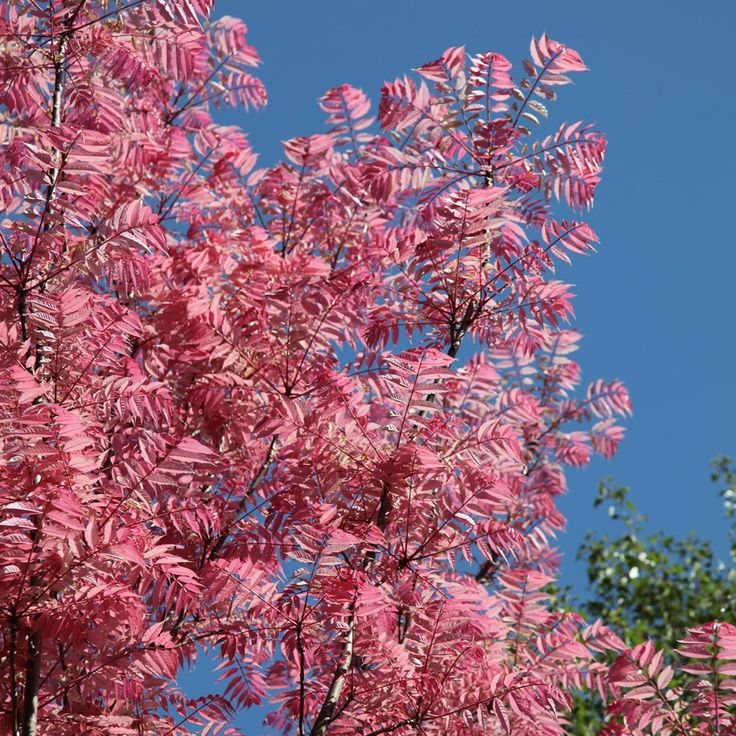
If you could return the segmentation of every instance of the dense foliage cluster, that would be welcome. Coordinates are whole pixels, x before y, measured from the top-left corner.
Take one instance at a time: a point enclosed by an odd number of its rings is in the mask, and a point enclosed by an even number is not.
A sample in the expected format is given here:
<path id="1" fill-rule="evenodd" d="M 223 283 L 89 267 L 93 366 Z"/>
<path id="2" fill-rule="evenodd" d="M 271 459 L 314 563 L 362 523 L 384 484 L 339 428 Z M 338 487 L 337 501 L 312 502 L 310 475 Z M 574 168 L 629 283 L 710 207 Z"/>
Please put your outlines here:
<path id="1" fill-rule="evenodd" d="M 646 521 L 630 498 L 628 487 L 615 487 L 607 480 L 600 484 L 595 506 L 606 506 L 610 518 L 623 528 L 617 537 L 589 532 L 580 548 L 578 558 L 586 561 L 590 598 L 582 604 L 584 613 L 591 618 L 601 617 L 631 644 L 641 643 L 650 638 L 672 653 L 677 647 L 678 639 L 687 628 L 709 620 L 736 621 L 736 524 L 734 516 L 736 485 L 736 471 L 727 457 L 713 460 L 712 480 L 723 486 L 720 491 L 724 504 L 724 516 L 731 521 L 730 531 L 731 561 L 725 562 L 717 557 L 710 541 L 692 534 L 679 538 L 663 531 L 647 532 Z"/>
<path id="2" fill-rule="evenodd" d="M 600 482 L 594 507 L 605 506 L 616 527 L 622 527 L 619 536 L 588 532 L 578 552 L 577 559 L 585 561 L 589 583 L 584 600 L 564 589 L 558 592 L 558 601 L 592 619 L 601 618 L 630 645 L 641 644 L 652 638 L 669 660 L 677 662 L 679 639 L 684 631 L 708 620 L 736 621 L 736 528 L 735 517 L 736 469 L 729 457 L 721 456 L 712 461 L 711 480 L 719 485 L 726 519 L 730 521 L 729 534 L 731 564 L 718 559 L 710 541 L 692 533 L 680 538 L 662 531 L 652 533 L 647 530 L 646 520 L 630 497 L 628 487 L 613 486 L 610 478 Z M 598 694 L 588 691 L 574 695 L 572 732 L 577 736 L 595 736 L 605 718 L 605 704 Z M 690 674 L 680 671 L 672 680 L 679 685 L 687 685 Z"/>
<path id="3" fill-rule="evenodd" d="M 550 609 L 544 590 L 559 562 L 549 539 L 564 526 L 554 498 L 565 491 L 564 465 L 584 465 L 593 451 L 610 457 L 623 434 L 615 419 L 631 409 L 622 383 L 597 381 L 578 395 L 579 369 L 571 357 L 580 335 L 563 326 L 571 314 L 571 289 L 552 277 L 554 262 L 592 251 L 597 236 L 577 215 L 555 219 L 553 202 L 576 214 L 592 205 L 606 147 L 603 135 L 578 122 L 537 140 L 532 135 L 568 75 L 586 70 L 578 53 L 544 36 L 534 40 L 520 79 L 502 55 L 453 49 L 382 89 L 375 125 L 366 95 L 345 84 L 322 97 L 328 132 L 285 142 L 285 162 L 261 170 L 243 132 L 212 119 L 217 104 L 260 107 L 267 100 L 242 21 L 211 17 L 210 0 L 53 0 L 29 3 L 0 2 L 0 197 L 5 211 L 0 227 L 0 526 L 0 696 L 3 731 L 14 735 L 235 733 L 229 723 L 237 710 L 269 700 L 268 728 L 291 734 L 558 734 L 565 728 L 572 689 L 593 687 L 610 697 L 612 718 L 605 733 L 726 733 L 730 729 L 736 633 L 724 623 L 692 630 L 683 648 L 699 678 L 691 698 L 668 686 L 671 675 L 650 643 L 630 651 L 603 625 Z M 204 650 L 220 661 L 223 693 L 192 700 L 176 687 L 179 670 Z M 621 654 L 610 671 L 598 654 Z"/>

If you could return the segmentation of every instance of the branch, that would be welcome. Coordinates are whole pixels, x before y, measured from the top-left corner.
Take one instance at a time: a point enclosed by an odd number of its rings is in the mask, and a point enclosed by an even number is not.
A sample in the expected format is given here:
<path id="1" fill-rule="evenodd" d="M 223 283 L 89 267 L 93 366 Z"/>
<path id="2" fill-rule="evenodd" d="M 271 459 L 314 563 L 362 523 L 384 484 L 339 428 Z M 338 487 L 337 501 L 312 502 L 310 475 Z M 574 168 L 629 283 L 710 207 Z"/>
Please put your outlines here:
<path id="1" fill-rule="evenodd" d="M 28 635 L 28 646 L 25 689 L 22 725 L 22 736 L 36 736 L 38 708 L 38 697 L 42 658 L 42 648 L 43 644 L 41 631 L 37 629 L 30 629 Z"/>
<path id="2" fill-rule="evenodd" d="M 412 718 L 409 718 L 402 720 L 395 723 L 390 726 L 383 727 L 370 732 L 365 736 L 378 736 L 382 734 L 390 733 L 404 726 L 418 725 L 416 719 Z"/>
<path id="3" fill-rule="evenodd" d="M 22 736 L 36 736 L 38 715 L 43 646 L 43 636 L 37 615 L 32 618 L 32 628 L 29 629 L 27 637 L 28 644 L 24 693 L 23 699 Z M 87 0 L 81 0 L 64 21 L 65 30 L 60 34 L 58 49 L 54 57 L 54 83 L 51 108 L 51 128 L 60 128 L 65 64 L 67 47 L 73 33 L 72 26 Z M 49 182 L 46 193 L 45 204 L 36 239 L 44 227 L 44 216 L 48 213 L 60 175 L 60 169 L 53 165 L 49 172 Z M 17 307 L 24 341 L 27 336 L 26 288 L 19 285 Z M 27 277 L 30 272 L 36 242 L 31 250 L 22 269 Z M 41 534 L 41 521 L 32 535 L 34 543 Z M 40 584 L 41 578 L 33 576 L 30 581 L 32 585 Z M 39 368 L 41 352 L 37 350 L 35 368 Z"/>
<path id="4" fill-rule="evenodd" d="M 336 708 L 346 681 L 347 676 L 352 664 L 354 645 L 354 629 L 355 625 L 354 614 L 354 603 L 350 606 L 351 612 L 348 628 L 340 654 L 340 661 L 334 675 L 327 694 L 310 733 L 310 736 L 323 736 L 334 719 Z"/>
<path id="5" fill-rule="evenodd" d="M 249 485 L 248 490 L 241 500 L 231 521 L 225 525 L 224 529 L 216 539 L 211 551 L 203 550 L 202 560 L 199 567 L 203 567 L 208 558 L 213 560 L 227 540 L 232 529 L 238 524 L 251 496 L 266 475 L 276 455 L 276 443 L 278 439 L 278 435 L 273 435 L 270 442 L 266 455 L 259 469 Z"/>
<path id="6" fill-rule="evenodd" d="M 17 647 L 17 613 L 13 611 L 10 617 L 10 649 L 9 656 L 10 678 L 10 686 L 12 729 L 12 736 L 18 736 L 18 702 L 17 679 L 16 663 Z"/>
<path id="7" fill-rule="evenodd" d="M 297 639 L 297 648 L 299 656 L 299 711 L 298 736 L 304 736 L 305 704 L 305 654 L 302 637 L 302 623 L 301 620 L 297 623 L 296 633 Z"/>

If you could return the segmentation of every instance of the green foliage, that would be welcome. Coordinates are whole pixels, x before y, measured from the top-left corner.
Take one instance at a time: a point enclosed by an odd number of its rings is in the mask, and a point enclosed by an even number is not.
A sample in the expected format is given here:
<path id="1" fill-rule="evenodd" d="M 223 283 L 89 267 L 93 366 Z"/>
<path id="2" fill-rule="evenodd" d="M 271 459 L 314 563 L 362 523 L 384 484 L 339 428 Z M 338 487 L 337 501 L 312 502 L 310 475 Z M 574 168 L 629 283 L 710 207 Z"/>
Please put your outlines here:
<path id="1" fill-rule="evenodd" d="M 709 540 L 700 539 L 692 533 L 681 539 L 661 531 L 646 535 L 644 518 L 630 499 L 628 487 L 613 487 L 609 478 L 600 483 L 594 506 L 608 505 L 608 516 L 624 525 L 622 533 L 615 538 L 589 531 L 578 552 L 578 559 L 586 561 L 589 590 L 588 598 L 579 608 L 589 618 L 602 618 L 632 646 L 651 638 L 661 647 L 671 651 L 688 627 L 710 620 L 736 621 L 736 569 L 717 558 Z M 727 518 L 734 519 L 736 470 L 728 458 L 719 458 L 713 461 L 712 480 L 726 485 L 721 491 Z M 736 556 L 736 523 L 732 522 L 729 532 L 732 558 Z"/>
<path id="2" fill-rule="evenodd" d="M 621 525 L 619 536 L 588 532 L 577 554 L 577 559 L 586 561 L 589 586 L 585 601 L 570 596 L 568 591 L 557 591 L 558 604 L 577 610 L 589 619 L 601 618 L 632 646 L 650 639 L 671 655 L 689 627 L 711 620 L 736 622 L 736 568 L 718 559 L 709 540 L 701 539 L 692 533 L 681 539 L 664 532 L 646 533 L 646 520 L 629 497 L 629 488 L 613 486 L 611 479 L 604 479 L 599 485 L 594 507 L 606 506 L 609 517 Z M 711 480 L 719 485 L 726 519 L 730 520 L 728 533 L 731 563 L 736 562 L 736 467 L 729 457 L 718 457 L 712 461 Z M 570 732 L 576 736 L 592 736 L 598 732 L 603 721 L 603 707 L 598 695 L 587 695 L 576 698 Z"/>

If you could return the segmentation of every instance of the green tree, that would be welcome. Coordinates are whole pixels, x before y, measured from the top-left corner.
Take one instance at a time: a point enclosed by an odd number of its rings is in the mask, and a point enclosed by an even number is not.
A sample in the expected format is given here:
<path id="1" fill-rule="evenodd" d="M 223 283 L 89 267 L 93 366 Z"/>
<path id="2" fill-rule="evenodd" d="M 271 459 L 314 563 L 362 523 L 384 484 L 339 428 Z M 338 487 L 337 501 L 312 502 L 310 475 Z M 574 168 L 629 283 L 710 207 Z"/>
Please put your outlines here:
<path id="1" fill-rule="evenodd" d="M 586 562 L 589 587 L 584 599 L 569 596 L 569 591 L 561 591 L 558 599 L 562 605 L 576 609 L 588 619 L 601 618 L 632 646 L 648 639 L 671 655 L 688 628 L 709 620 L 736 622 L 736 542 L 736 467 L 730 458 L 723 456 L 712 460 L 711 480 L 718 484 L 729 526 L 730 564 L 720 560 L 713 549 L 711 541 L 691 533 L 682 538 L 660 531 L 647 533 L 646 520 L 629 496 L 629 487 L 613 485 L 611 478 L 600 481 L 594 507 L 607 506 L 609 517 L 621 524 L 618 536 L 588 531 L 576 557 Z M 575 736 L 590 736 L 597 734 L 604 719 L 602 703 L 598 697 L 587 694 L 576 698 L 571 729 Z"/>

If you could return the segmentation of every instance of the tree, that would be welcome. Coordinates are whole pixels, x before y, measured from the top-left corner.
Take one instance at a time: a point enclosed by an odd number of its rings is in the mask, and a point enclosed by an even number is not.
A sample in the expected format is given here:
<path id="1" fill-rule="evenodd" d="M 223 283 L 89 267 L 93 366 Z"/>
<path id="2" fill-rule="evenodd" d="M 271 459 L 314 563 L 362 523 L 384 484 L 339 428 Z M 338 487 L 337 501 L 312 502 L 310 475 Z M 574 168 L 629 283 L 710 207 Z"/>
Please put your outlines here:
<path id="1" fill-rule="evenodd" d="M 661 531 L 647 535 L 644 524 L 646 520 L 628 497 L 629 489 L 625 487 L 614 488 L 607 480 L 600 484 L 595 507 L 609 503 L 608 516 L 624 525 L 625 531 L 614 539 L 589 532 L 578 552 L 578 559 L 586 560 L 591 597 L 582 603 L 582 610 L 586 616 L 603 619 L 632 645 L 652 638 L 670 652 L 676 649 L 678 638 L 686 629 L 708 620 L 736 621 L 736 570 L 717 558 L 710 542 L 692 534 L 680 539 Z M 736 478 L 732 464 L 726 457 L 713 460 L 712 480 L 724 484 L 721 494 L 726 518 L 734 519 L 733 495 Z M 736 561 L 736 530 L 732 524 L 730 532 L 732 561 Z"/>
<path id="2" fill-rule="evenodd" d="M 652 639 L 669 658 L 676 659 L 679 639 L 686 630 L 710 620 L 736 621 L 736 570 L 716 557 L 710 541 L 701 539 L 692 534 L 680 539 L 662 531 L 646 534 L 645 520 L 630 497 L 628 487 L 616 487 L 607 479 L 600 483 L 594 507 L 608 505 L 608 516 L 624 526 L 624 532 L 614 538 L 592 532 L 587 534 L 578 552 L 577 558 L 586 562 L 589 585 L 587 599 L 566 601 L 587 618 L 603 620 L 630 645 L 641 645 Z M 604 719 L 603 704 L 598 696 L 588 694 L 577 697 L 575 712 L 575 734 L 597 734 Z M 726 519 L 733 519 L 736 473 L 729 458 L 721 457 L 713 460 L 711 480 L 720 484 Z M 729 533 L 732 561 L 736 561 L 736 529 L 732 523 Z M 684 674 L 674 682 L 681 685 L 687 681 Z"/>
<path id="3" fill-rule="evenodd" d="M 561 733 L 572 687 L 609 687 L 598 652 L 625 651 L 621 640 L 599 623 L 586 627 L 578 615 L 551 610 L 543 589 L 558 569 L 549 538 L 564 524 L 553 500 L 566 489 L 562 465 L 584 465 L 592 450 L 610 457 L 623 433 L 614 420 L 631 409 L 622 383 L 596 381 L 578 398 L 579 368 L 570 357 L 580 336 L 562 326 L 572 313 L 570 288 L 551 278 L 554 260 L 592 251 L 594 230 L 577 219 L 552 219 L 555 199 L 578 211 L 592 205 L 606 142 L 590 125 L 565 125 L 536 143 L 531 135 L 569 74 L 586 70 L 578 53 L 544 36 L 533 40 L 520 82 L 513 82 L 509 61 L 494 52 L 470 57 L 459 47 L 382 88 L 376 132 L 364 93 L 344 84 L 321 98 L 329 131 L 285 142 L 286 162 L 261 170 L 243 132 L 216 124 L 211 111 L 222 103 L 259 108 L 267 94 L 250 70 L 259 62 L 240 20 L 210 20 L 210 2 L 55 0 L 48 3 L 0 3 L 2 125 L 0 343 L 2 442 L 2 728 L 14 735 L 227 733 L 234 710 L 271 698 L 270 727 L 288 734 L 384 734 Z M 177 688 L 177 673 L 202 650 L 219 659 L 224 692 L 193 701 Z"/>

